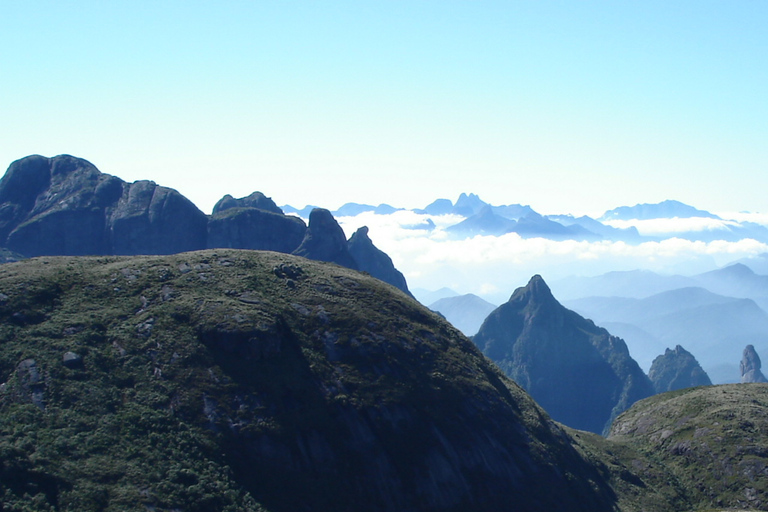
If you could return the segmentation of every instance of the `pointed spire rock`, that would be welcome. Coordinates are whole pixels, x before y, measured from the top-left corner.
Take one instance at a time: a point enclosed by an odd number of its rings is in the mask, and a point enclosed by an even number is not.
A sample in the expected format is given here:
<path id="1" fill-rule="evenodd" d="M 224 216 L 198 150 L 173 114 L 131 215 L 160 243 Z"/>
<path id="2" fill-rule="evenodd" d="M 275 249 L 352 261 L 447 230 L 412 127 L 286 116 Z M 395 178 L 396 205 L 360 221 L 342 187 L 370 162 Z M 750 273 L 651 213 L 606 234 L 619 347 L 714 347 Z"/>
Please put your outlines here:
<path id="1" fill-rule="evenodd" d="M 488 316 L 473 339 L 480 350 L 529 393 L 554 419 L 574 428 L 599 433 L 606 432 L 613 419 L 636 401 L 654 394 L 652 383 L 631 357 L 624 341 L 563 306 L 556 300 L 542 277 L 535 274 L 526 286 L 515 290 L 509 301 L 501 305 Z"/>
<path id="2" fill-rule="evenodd" d="M 359 270 L 366 272 L 374 277 L 394 286 L 410 295 L 405 278 L 402 273 L 396 269 L 390 257 L 385 253 L 376 247 L 368 235 L 369 229 L 366 225 L 358 229 L 350 238 L 348 242 L 348 249 L 358 266 Z"/>
<path id="3" fill-rule="evenodd" d="M 299 247 L 292 254 L 315 260 L 335 263 L 358 271 L 358 266 L 348 249 L 346 238 L 342 229 L 329 210 L 321 208 L 315 208 L 310 212 L 309 223 L 305 236 Z"/>
<path id="4" fill-rule="evenodd" d="M 768 381 L 760 369 L 761 367 L 761 361 L 753 345 L 749 344 L 744 350 L 742 359 L 740 365 L 742 383 L 764 383 Z"/>

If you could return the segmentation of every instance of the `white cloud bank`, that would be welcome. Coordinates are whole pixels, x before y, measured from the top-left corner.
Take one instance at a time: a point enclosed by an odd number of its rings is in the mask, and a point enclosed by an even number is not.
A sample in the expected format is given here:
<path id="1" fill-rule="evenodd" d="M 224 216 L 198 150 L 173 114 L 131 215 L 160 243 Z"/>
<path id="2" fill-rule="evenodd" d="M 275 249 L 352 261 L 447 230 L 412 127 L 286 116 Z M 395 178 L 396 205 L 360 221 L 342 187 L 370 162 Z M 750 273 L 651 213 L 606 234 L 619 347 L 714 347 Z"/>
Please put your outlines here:
<path id="1" fill-rule="evenodd" d="M 656 242 L 646 242 L 635 245 L 613 241 L 556 241 L 538 238 L 525 239 L 514 233 L 498 236 L 479 236 L 463 240 L 451 240 L 443 229 L 460 221 L 462 217 L 421 215 L 410 211 L 400 211 L 390 215 L 361 214 L 355 217 L 341 217 L 337 219 L 349 237 L 359 226 L 369 226 L 369 234 L 375 245 L 389 255 L 398 269 L 405 274 L 409 287 L 434 290 L 447 286 L 459 293 L 474 293 L 494 303 L 505 302 L 516 287 L 525 285 L 532 275 L 540 273 L 548 282 L 572 275 L 598 275 L 609 271 L 646 269 L 661 273 L 690 275 L 711 270 L 735 260 L 768 252 L 768 245 L 749 239 L 733 242 L 718 241 L 702 242 L 671 238 Z M 430 218 L 436 227 L 431 230 L 412 228 L 427 223 Z M 688 223 L 687 227 L 707 225 Z"/>

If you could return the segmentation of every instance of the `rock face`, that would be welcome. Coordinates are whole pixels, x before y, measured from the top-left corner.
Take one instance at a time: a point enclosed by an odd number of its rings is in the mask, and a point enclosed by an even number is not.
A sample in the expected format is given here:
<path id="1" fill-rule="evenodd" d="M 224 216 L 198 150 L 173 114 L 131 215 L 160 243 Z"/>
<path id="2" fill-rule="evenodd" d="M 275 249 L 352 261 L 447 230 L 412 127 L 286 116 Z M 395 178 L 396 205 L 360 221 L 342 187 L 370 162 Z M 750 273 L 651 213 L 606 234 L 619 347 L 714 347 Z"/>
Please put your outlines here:
<path id="1" fill-rule="evenodd" d="M 761 371 L 761 361 L 753 345 L 747 345 L 743 353 L 743 357 L 740 366 L 742 383 L 763 383 L 768 382 L 768 380 Z"/>
<path id="2" fill-rule="evenodd" d="M 310 228 L 298 217 L 285 215 L 272 199 L 257 191 L 239 200 L 227 194 L 215 206 L 210 218 L 177 191 L 146 180 L 128 184 L 116 177 L 102 173 L 88 161 L 67 155 L 50 158 L 34 155 L 13 162 L 0 182 L 0 262 L 16 261 L 25 257 L 48 255 L 106 255 L 171 254 L 207 248 L 233 248 L 294 253 L 312 259 L 333 262 L 349 268 L 364 270 L 408 293 L 407 284 L 388 256 L 374 246 L 366 232 L 359 232 L 348 243 L 339 225 L 327 210 L 317 209 L 310 214 Z"/>
<path id="3" fill-rule="evenodd" d="M 66 155 L 50 158 L 32 156 L 13 162 L 0 182 L 0 245 L 29 257 L 43 255 L 148 254 L 165 254 L 200 249 L 205 247 L 207 217 L 177 191 L 143 180 L 130 185 L 115 177 L 101 173 L 90 162 Z"/>
<path id="4" fill-rule="evenodd" d="M 289 216 L 269 210 L 255 207 L 243 207 L 238 206 L 215 210 L 208 223 L 208 236 L 207 243 L 209 248 L 230 248 L 262 250 L 290 253 L 298 248 L 305 236 L 307 229 L 304 221 L 297 217 Z"/>
<path id="5" fill-rule="evenodd" d="M 303 240 L 293 254 L 320 261 L 332 262 L 345 267 L 357 270 L 360 269 L 349 251 L 346 238 L 342 229 L 327 209 L 315 208 L 309 215 L 309 225 Z"/>
<path id="6" fill-rule="evenodd" d="M 218 201 L 214 207 L 212 212 L 214 216 L 218 213 L 233 208 L 255 208 L 282 215 L 284 213 L 282 209 L 278 207 L 271 198 L 265 196 L 263 193 L 257 191 L 243 198 L 236 199 L 232 196 L 228 194 Z"/>
<path id="7" fill-rule="evenodd" d="M 565 308 L 558 303 L 541 277 L 535 275 L 525 287 L 517 289 L 507 303 L 501 305 L 488 316 L 473 339 L 482 352 L 501 367 L 503 371 L 529 392 L 534 399 L 556 420 L 574 428 L 600 433 L 605 432 L 614 418 L 636 401 L 654 394 L 653 385 L 629 354 L 626 344 L 592 322 Z"/>
<path id="8" fill-rule="evenodd" d="M 266 510 L 273 512 L 316 510 L 394 512 L 542 510 L 614 512 L 616 496 L 603 479 L 602 469 L 580 456 L 570 443 L 570 436 L 452 326 L 413 300 L 372 277 L 345 268 L 278 253 L 219 249 L 168 256 L 73 258 L 43 258 L 0 266 L 0 289 L 8 296 L 0 305 L 0 445 L 0 492 L 7 510 L 180 510 L 199 511 Z M 63 366 L 62 353 L 76 346 L 86 369 Z M 13 319 L 24 311 L 25 324 Z"/>
<path id="9" fill-rule="evenodd" d="M 657 357 L 653 362 L 649 372 L 649 377 L 657 394 L 675 390 L 698 386 L 711 385 L 712 383 L 708 376 L 693 356 L 678 344 L 674 350 L 666 349 L 665 353 Z"/>
<path id="10" fill-rule="evenodd" d="M 350 254 L 356 263 L 359 270 L 366 272 L 375 277 L 396 287 L 410 295 L 405 278 L 402 273 L 396 269 L 391 259 L 387 254 L 375 247 L 368 235 L 368 227 L 364 226 L 356 231 L 350 238 L 347 245 Z"/>

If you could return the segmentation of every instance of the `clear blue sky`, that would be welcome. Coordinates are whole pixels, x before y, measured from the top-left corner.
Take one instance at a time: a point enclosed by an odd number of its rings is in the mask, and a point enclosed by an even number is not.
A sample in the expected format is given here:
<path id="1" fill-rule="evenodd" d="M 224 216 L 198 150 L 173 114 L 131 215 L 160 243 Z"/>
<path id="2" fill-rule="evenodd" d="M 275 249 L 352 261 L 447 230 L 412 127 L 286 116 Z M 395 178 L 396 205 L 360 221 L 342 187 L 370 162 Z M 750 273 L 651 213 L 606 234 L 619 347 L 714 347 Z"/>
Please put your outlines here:
<path id="1" fill-rule="evenodd" d="M 768 1 L 737 1 L 370 1 L 70 1 L 0 0 L 0 167 L 29 154 L 74 154 L 125 180 L 149 179 L 180 190 L 206 212 L 226 193 L 240 197 L 258 189 L 282 204 L 334 207 L 350 201 L 420 208 L 437 197 L 456 198 L 460 192 L 474 192 L 493 204 L 525 203 L 544 213 L 598 213 L 619 205 L 675 199 L 709 210 L 768 211 Z"/>

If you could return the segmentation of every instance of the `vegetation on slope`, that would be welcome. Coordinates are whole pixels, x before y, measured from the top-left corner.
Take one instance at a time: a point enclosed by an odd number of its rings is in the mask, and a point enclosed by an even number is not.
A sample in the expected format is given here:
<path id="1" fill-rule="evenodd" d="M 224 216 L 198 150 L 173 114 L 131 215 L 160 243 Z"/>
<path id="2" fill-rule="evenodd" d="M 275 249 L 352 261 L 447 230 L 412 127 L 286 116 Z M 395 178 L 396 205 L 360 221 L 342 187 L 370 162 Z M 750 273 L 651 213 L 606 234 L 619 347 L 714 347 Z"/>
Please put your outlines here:
<path id="1" fill-rule="evenodd" d="M 615 510 L 616 496 L 593 465 L 583 460 L 565 435 L 528 396 L 482 356 L 474 345 L 446 322 L 391 286 L 348 269 L 278 253 L 223 250 L 155 257 L 46 257 L 0 266 L 0 494 L 3 510 L 186 510 L 271 510 L 370 510 Z"/>

